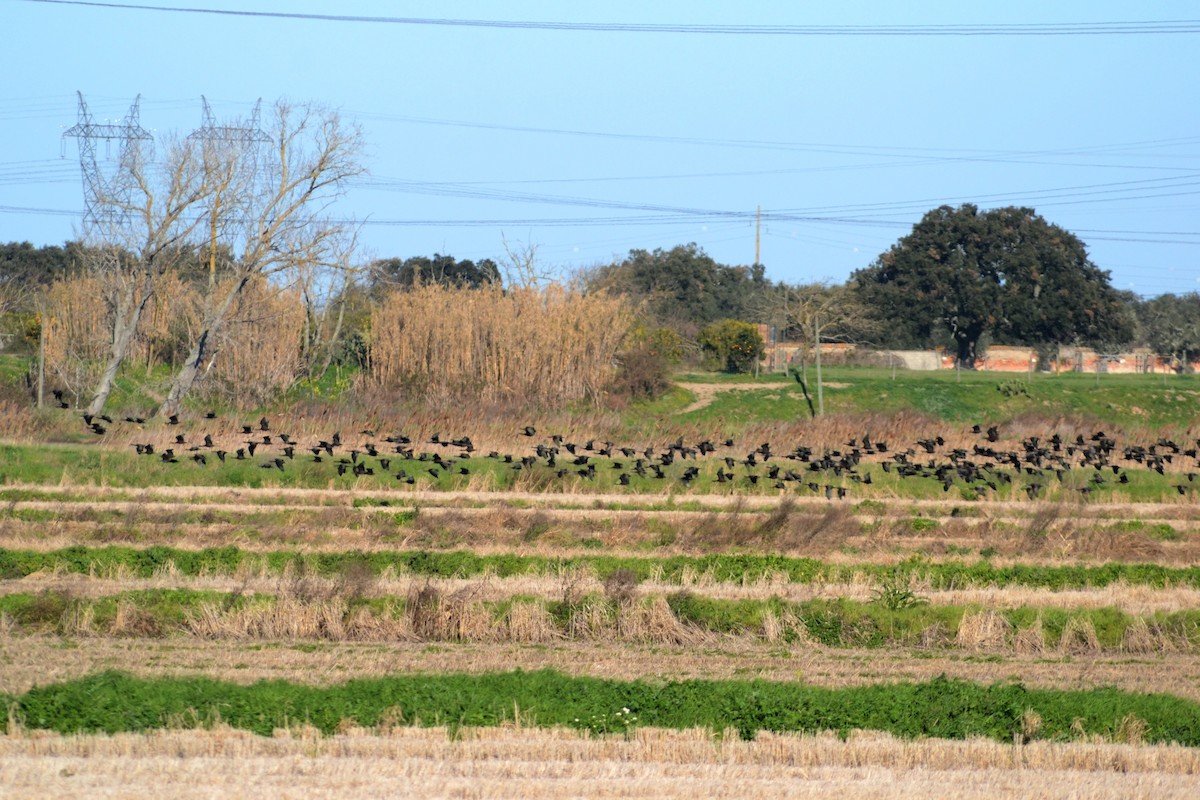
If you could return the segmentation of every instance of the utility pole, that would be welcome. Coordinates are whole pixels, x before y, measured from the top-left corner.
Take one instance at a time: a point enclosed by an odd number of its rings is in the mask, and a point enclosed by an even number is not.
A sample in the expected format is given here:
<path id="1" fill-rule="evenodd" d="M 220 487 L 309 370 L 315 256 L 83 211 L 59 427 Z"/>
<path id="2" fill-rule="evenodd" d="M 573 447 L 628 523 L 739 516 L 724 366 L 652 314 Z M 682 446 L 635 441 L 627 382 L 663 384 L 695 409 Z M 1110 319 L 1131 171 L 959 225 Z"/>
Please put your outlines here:
<path id="1" fill-rule="evenodd" d="M 38 368 L 36 407 L 40 409 L 44 407 L 45 364 L 45 346 L 47 317 L 43 303 L 40 299 L 38 305 L 39 335 Z"/>
<path id="2" fill-rule="evenodd" d="M 761 205 L 758 205 L 756 213 L 755 249 L 755 259 L 754 264 L 757 265 L 761 263 L 760 253 L 761 237 Z"/>
<path id="3" fill-rule="evenodd" d="M 823 392 L 823 386 L 821 364 L 821 330 L 819 314 L 815 314 L 814 319 L 815 349 L 816 347 L 815 361 L 817 381 L 818 415 L 824 417 Z"/>

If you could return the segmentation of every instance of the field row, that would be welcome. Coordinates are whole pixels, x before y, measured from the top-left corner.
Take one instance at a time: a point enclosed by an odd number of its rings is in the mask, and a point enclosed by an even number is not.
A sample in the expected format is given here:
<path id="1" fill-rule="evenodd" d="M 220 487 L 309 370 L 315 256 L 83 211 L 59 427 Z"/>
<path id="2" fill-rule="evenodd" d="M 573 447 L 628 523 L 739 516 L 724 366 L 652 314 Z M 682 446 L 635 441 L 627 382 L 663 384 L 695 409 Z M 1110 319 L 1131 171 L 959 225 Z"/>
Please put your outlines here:
<path id="1" fill-rule="evenodd" d="M 145 677 L 203 676 L 243 684 L 269 678 L 321 686 L 350 679 L 408 674 L 554 669 L 567 674 L 628 680 L 668 681 L 687 678 L 794 681 L 829 687 L 859 686 L 898 681 L 924 682 L 942 676 L 980 682 L 1019 681 L 1030 687 L 1078 690 L 1113 687 L 1126 691 L 1163 693 L 1200 702 L 1200 655 L 1189 653 L 1068 655 L 901 648 L 838 648 L 765 642 L 747 637 L 726 637 L 682 645 L 629 641 L 555 640 L 534 645 L 508 642 L 358 642 L 204 639 L 198 637 L 18 636 L 0 635 L 0 692 L 21 693 L 49 682 L 74 680 L 112 668 Z"/>
<path id="2" fill-rule="evenodd" d="M 449 595 L 428 584 L 404 597 L 367 598 L 274 596 L 178 589 L 134 591 L 87 599 L 53 591 L 0 595 L 0 623 L 6 636 L 56 634 L 74 637 L 191 635 L 213 640 L 318 641 L 506 642 L 539 644 L 563 639 L 700 645 L 718 636 L 749 637 L 771 643 L 839 648 L 884 647 L 1093 656 L 1100 653 L 1153 654 L 1195 651 L 1200 644 L 1200 610 L 1133 616 L 1114 609 L 1010 608 L 992 609 L 926 604 L 890 608 L 886 600 L 866 603 L 841 599 L 794 602 L 779 600 L 717 600 L 690 592 L 616 599 L 602 595 L 580 595 L 567 601 L 514 596 L 499 600 L 480 600 L 469 587 Z"/>
<path id="3" fill-rule="evenodd" d="M 178 589 L 247 595 L 306 594 L 310 596 L 407 597 L 416 585 L 431 584 L 447 595 L 466 590 L 481 600 L 499 601 L 516 596 L 556 600 L 571 596 L 607 594 L 611 573 L 604 578 L 585 565 L 546 574 L 526 573 L 502 577 L 487 572 L 474 577 L 436 577 L 399 574 L 387 566 L 379 575 L 358 568 L 328 575 L 285 568 L 282 574 L 242 567 L 233 575 L 213 573 L 185 575 L 169 560 L 144 578 L 123 567 L 72 573 L 59 565 L 18 578 L 0 579 L 0 595 L 57 592 L 76 598 L 96 598 L 127 592 Z M 1200 588 L 1187 585 L 1157 586 L 1116 580 L 1105 585 L 1057 589 L 1018 584 L 937 588 L 921 573 L 858 571 L 845 581 L 792 582 L 784 572 L 766 572 L 756 580 L 714 581 L 712 573 L 681 572 L 674 582 L 662 579 L 662 573 L 653 569 L 646 579 L 624 572 L 612 584 L 628 583 L 638 594 L 665 595 L 686 591 L 716 600 L 761 601 L 776 599 L 793 603 L 838 599 L 852 601 L 900 604 L 907 599 L 916 603 L 987 608 L 1115 609 L 1130 615 L 1148 615 L 1200 608 Z"/>
<path id="4" fill-rule="evenodd" d="M 320 687 L 277 681 L 240 685 L 200 677 L 144 679 L 111 670 L 76 680 L 39 686 L 5 699 L 15 725 L 67 733 L 94 732 L 115 733 L 222 724 L 267 736 L 300 720 L 326 736 L 349 727 L 412 725 L 490 726 L 505 724 L 573 728 L 595 734 L 628 733 L 647 726 L 683 730 L 701 727 L 717 733 L 732 729 L 742 740 L 752 740 L 761 732 L 883 731 L 907 738 L 928 737 L 959 739 L 982 737 L 1001 742 L 1089 740 L 1094 737 L 1115 741 L 1200 745 L 1200 704 L 1166 695 L 1130 693 L 1109 689 L 1074 691 L 1029 688 L 1020 683 L 983 684 L 940 677 L 926 682 L 830 688 L 791 682 L 728 680 L 616 681 L 541 670 L 472 674 L 404 675 L 358 680 Z"/>
<path id="5" fill-rule="evenodd" d="M 81 799 L 120 793 L 148 797 L 168 784 L 174 797 L 195 798 L 236 795 L 249 786 L 266 795 L 340 798 L 352 794 L 386 797 L 402 785 L 409 794 L 425 797 L 458 796 L 469 790 L 486 797 L 540 800 L 583 797 L 732 798 L 742 800 L 793 795 L 799 787 L 815 796 L 906 800 L 911 797 L 980 800 L 1016 793 L 1035 800 L 1078 794 L 1102 800 L 1133 797 L 1191 798 L 1200 764 L 1195 750 L 1176 746 L 1034 741 L 1018 746 L 983 740 L 902 739 L 875 732 L 857 732 L 844 739 L 830 734 L 760 734 L 753 743 L 699 729 L 677 731 L 642 727 L 627 737 L 599 737 L 571 728 L 533 728 L 511 725 L 484 728 L 386 727 L 373 733 L 357 728 L 325 737 L 302 725 L 280 730 L 268 739 L 219 725 L 212 729 L 166 730 L 144 735 L 12 735 L 0 739 L 7 788 L 25 798 Z"/>
<path id="6" fill-rule="evenodd" d="M 124 488 L 181 486 L 334 489 L 404 495 L 410 492 L 520 492 L 575 496 L 606 494 L 635 499 L 642 495 L 783 497 L 851 503 L 876 497 L 977 502 L 1180 502 L 1194 505 L 1200 495 L 1200 461 L 1193 446 L 1183 453 L 1136 445 L 1133 452 L 1112 447 L 1098 451 L 1095 443 L 1067 448 L 1072 454 L 1042 448 L 999 451 L 990 446 L 974 450 L 920 440 L 930 448 L 882 453 L 849 448 L 828 450 L 797 446 L 773 453 L 768 443 L 742 448 L 718 446 L 715 455 L 704 455 L 681 443 L 644 451 L 626 447 L 627 456 L 602 443 L 596 450 L 560 453 L 546 443 L 528 444 L 516 453 L 477 455 L 473 444 L 468 450 L 448 449 L 449 441 L 425 445 L 419 454 L 407 446 L 364 444 L 339 450 L 285 445 L 279 441 L 255 447 L 259 434 L 227 445 L 230 451 L 186 443 L 171 446 L 170 439 L 116 446 L 0 444 L 1 482 L 10 484 L 114 486 Z"/>
<path id="7" fill-rule="evenodd" d="M 1126 563 L 1111 561 L 1099 564 L 996 563 L 988 559 L 950 558 L 936 561 L 921 557 L 877 562 L 860 559 L 824 559 L 767 554 L 731 553 L 694 556 L 610 555 L 594 552 L 571 555 L 541 555 L 535 553 L 408 549 L 360 551 L 251 550 L 230 546 L 192 550 L 166 546 L 134 547 L 126 545 L 76 546 L 56 550 L 0 548 L 0 580 L 20 580 L 32 576 L 77 574 L 112 579 L 198 577 L 230 577 L 243 579 L 316 577 L 365 582 L 383 578 L 457 578 L 539 576 L 569 581 L 606 580 L 620 571 L 636 582 L 651 581 L 685 588 L 721 584 L 784 586 L 788 584 L 815 585 L 866 584 L 877 587 L 899 584 L 936 592 L 986 587 L 1020 587 L 1058 590 L 1091 589 L 1118 584 L 1159 588 L 1200 588 L 1200 566 L 1175 567 L 1154 563 Z"/>

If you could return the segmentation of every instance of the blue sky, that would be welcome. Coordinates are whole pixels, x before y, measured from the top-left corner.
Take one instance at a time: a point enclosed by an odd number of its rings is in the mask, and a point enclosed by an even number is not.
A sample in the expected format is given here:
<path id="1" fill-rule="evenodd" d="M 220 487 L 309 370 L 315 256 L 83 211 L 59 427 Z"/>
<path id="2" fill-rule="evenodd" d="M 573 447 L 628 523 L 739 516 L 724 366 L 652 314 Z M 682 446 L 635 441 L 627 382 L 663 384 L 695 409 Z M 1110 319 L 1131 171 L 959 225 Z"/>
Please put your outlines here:
<path id="1" fill-rule="evenodd" d="M 762 207 L 761 258 L 772 280 L 841 282 L 907 233 L 924 212 L 941 204 L 1026 205 L 1080 236 L 1117 287 L 1146 295 L 1200 290 L 1200 6 L 1190 2 L 798 2 L 453 2 L 161 0 L 112 5 L 0 0 L 7 64 L 0 90 L 0 239 L 55 245 L 74 236 L 84 204 L 76 148 L 60 134 L 76 122 L 76 90 L 82 91 L 97 120 L 121 118 L 140 93 L 142 125 L 160 132 L 192 130 L 200 124 L 200 95 L 207 96 L 218 119 L 244 116 L 257 98 L 323 102 L 363 128 L 369 176 L 354 185 L 336 211 L 362 220 L 363 258 L 445 254 L 474 259 L 502 256 L 502 242 L 536 246 L 541 264 L 564 271 L 619 259 L 630 250 L 696 242 L 723 264 L 754 261 L 756 207 Z M 308 19 L 170 11 L 184 8 L 333 15 L 363 19 Z M 561 27 L 419 24 L 412 19 L 566 23 Z M 1146 34 L 1149 21 L 1174 32 Z M 783 26 L 785 32 L 765 35 L 761 26 Z M 695 26 L 719 26 L 723 32 L 696 32 Z"/>

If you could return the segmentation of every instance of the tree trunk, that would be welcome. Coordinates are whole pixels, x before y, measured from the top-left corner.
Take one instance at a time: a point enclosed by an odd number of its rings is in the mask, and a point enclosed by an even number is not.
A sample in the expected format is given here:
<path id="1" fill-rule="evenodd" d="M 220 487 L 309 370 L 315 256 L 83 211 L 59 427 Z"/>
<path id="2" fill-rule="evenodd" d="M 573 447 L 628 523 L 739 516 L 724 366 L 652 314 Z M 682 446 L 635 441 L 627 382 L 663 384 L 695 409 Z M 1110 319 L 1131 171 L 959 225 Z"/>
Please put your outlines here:
<path id="1" fill-rule="evenodd" d="M 113 329 L 114 333 L 108 362 L 98 381 L 91 401 L 86 412 L 95 416 L 102 412 L 113 387 L 117 373 L 128 354 L 137 331 L 141 316 L 149 297 L 149 291 L 143 291 L 140 301 L 137 300 L 135 284 L 131 283 L 118 303 Z"/>
<path id="2" fill-rule="evenodd" d="M 344 321 L 345 309 L 345 299 L 339 305 L 339 310 L 337 320 L 333 331 L 328 339 L 325 356 L 320 370 L 317 374 L 318 379 L 326 373 L 331 365 L 335 356 L 335 352 L 341 333 Z"/>
<path id="3" fill-rule="evenodd" d="M 965 337 L 956 337 L 956 343 L 957 347 L 956 360 L 957 365 L 962 369 L 974 370 L 976 366 L 976 352 L 977 338 Z"/>
<path id="4" fill-rule="evenodd" d="M 159 416 L 169 416 L 179 413 L 183 399 L 190 391 L 201 374 L 204 362 L 210 356 L 217 337 L 224 325 L 235 301 L 248 281 L 248 277 L 242 277 L 215 307 L 210 304 L 206 309 L 199 331 L 188 357 L 173 379 L 170 390 L 167 397 L 155 413 Z"/>

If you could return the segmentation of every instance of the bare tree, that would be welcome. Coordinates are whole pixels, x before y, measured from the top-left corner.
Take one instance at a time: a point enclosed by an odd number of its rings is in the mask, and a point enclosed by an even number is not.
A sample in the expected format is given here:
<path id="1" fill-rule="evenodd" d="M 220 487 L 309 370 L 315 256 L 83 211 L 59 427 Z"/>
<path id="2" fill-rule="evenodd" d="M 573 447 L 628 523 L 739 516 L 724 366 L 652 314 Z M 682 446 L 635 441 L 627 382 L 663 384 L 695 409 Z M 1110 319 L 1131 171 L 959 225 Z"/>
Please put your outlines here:
<path id="1" fill-rule="evenodd" d="M 858 342 L 870 333 L 874 324 L 871 317 L 845 286 L 822 283 L 791 285 L 780 283 L 763 296 L 760 313 L 783 334 L 786 330 L 799 338 L 800 346 L 798 352 L 800 363 L 797 378 L 808 398 L 807 367 L 810 359 L 814 361 L 817 369 L 817 406 L 813 411 L 814 415 L 823 414 L 823 389 L 821 377 L 820 346 L 822 342 Z"/>
<path id="2" fill-rule="evenodd" d="M 202 159 L 213 186 L 205 216 L 208 227 L 209 272 L 201 317 L 187 358 L 174 377 L 167 398 L 156 412 L 164 416 L 177 413 L 184 398 L 211 363 L 220 336 L 240 295 L 252 279 L 261 276 L 269 280 L 294 279 L 299 268 L 344 268 L 355 243 L 354 232 L 347 223 L 327 217 L 330 206 L 344 191 L 349 180 L 365 171 L 359 162 L 363 142 L 358 128 L 344 125 L 336 113 L 311 105 L 294 105 L 281 101 L 275 105 L 268 131 L 272 141 L 268 146 L 238 141 L 207 140 L 202 145 Z"/>
<path id="3" fill-rule="evenodd" d="M 545 285 L 556 277 L 554 271 L 542 267 L 537 258 L 538 245 L 531 243 L 510 242 L 502 233 L 502 246 L 505 252 L 500 267 L 503 272 L 506 286 L 510 288 L 537 288 Z"/>
<path id="4" fill-rule="evenodd" d="M 97 199 L 113 208 L 84 250 L 87 268 L 101 279 L 102 291 L 110 309 L 111 337 L 106 363 L 95 385 L 88 408 L 89 413 L 99 414 L 107 402 L 120 366 L 128 356 L 144 312 L 155 291 L 160 276 L 190 255 L 189 241 L 202 220 L 194 211 L 210 195 L 211 185 L 200 154 L 186 141 L 174 140 L 168 143 L 164 160 L 156 161 L 141 147 L 124 148 L 115 180 L 127 190 Z"/>
<path id="5" fill-rule="evenodd" d="M 345 268 L 335 282 L 322 270 L 306 268 L 300 268 L 298 281 L 305 310 L 305 321 L 302 335 L 300 359 L 310 381 L 326 373 L 336 357 L 345 337 L 347 307 L 350 302 L 358 274 L 362 272 L 362 268 Z"/>

